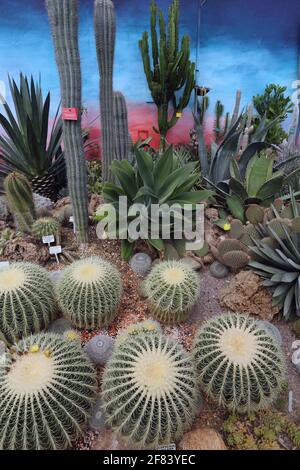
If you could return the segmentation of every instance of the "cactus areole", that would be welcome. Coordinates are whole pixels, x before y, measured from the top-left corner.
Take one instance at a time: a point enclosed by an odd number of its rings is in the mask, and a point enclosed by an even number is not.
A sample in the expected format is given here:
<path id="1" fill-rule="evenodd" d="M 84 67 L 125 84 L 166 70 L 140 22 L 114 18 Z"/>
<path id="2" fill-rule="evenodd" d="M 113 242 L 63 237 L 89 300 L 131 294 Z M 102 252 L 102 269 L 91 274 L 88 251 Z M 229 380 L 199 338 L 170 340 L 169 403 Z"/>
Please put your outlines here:
<path id="1" fill-rule="evenodd" d="M 49 20 L 51 25 L 57 65 L 59 71 L 63 113 L 65 117 L 63 120 L 63 134 L 64 148 L 68 180 L 68 187 L 72 202 L 76 232 L 78 241 L 83 243 L 87 242 L 88 234 L 88 201 L 87 178 L 85 159 L 84 155 L 81 125 L 81 111 L 82 107 L 81 98 L 81 74 L 80 59 L 78 43 L 78 16 L 77 14 L 78 4 L 77 0 L 46 0 L 46 5 L 48 10 Z M 80 111 L 77 114 L 77 119 L 66 119 L 65 110 L 69 110 L 70 114 L 74 115 L 74 110 Z"/>

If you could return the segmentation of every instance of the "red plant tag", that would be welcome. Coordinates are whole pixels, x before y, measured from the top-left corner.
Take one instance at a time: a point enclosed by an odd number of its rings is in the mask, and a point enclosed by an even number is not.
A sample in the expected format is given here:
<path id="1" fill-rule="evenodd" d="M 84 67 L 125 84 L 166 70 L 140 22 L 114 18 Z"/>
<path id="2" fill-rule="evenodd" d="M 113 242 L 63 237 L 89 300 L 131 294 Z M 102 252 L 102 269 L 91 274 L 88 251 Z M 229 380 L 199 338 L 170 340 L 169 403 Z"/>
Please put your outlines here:
<path id="1" fill-rule="evenodd" d="M 78 120 L 79 110 L 78 108 L 63 108 L 62 111 L 62 119 L 65 120 L 76 121 Z"/>

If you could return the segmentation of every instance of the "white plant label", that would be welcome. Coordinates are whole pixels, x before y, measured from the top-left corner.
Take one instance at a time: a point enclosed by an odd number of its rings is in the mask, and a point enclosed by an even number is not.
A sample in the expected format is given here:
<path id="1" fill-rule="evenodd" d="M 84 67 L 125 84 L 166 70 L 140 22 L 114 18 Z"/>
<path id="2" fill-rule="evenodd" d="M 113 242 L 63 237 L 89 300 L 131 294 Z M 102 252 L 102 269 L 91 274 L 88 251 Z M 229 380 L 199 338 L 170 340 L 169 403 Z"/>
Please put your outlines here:
<path id="1" fill-rule="evenodd" d="M 55 241 L 54 235 L 47 235 L 49 236 L 44 236 L 42 239 L 42 240 L 44 244 L 49 244 L 47 245 L 51 246 L 49 245 Z"/>
<path id="2" fill-rule="evenodd" d="M 176 448 L 176 444 L 175 443 L 171 443 L 165 446 L 161 446 L 157 448 L 157 450 L 164 451 L 174 450 L 175 452 Z"/>
<path id="3" fill-rule="evenodd" d="M 62 252 L 62 247 L 60 245 L 56 245 L 58 246 L 49 247 L 49 250 L 50 254 L 55 256 L 56 258 L 57 263 L 59 264 L 59 261 L 58 254 L 61 254 Z"/>
<path id="4" fill-rule="evenodd" d="M 9 267 L 10 264 L 9 261 L 4 261 L 6 262 L 0 262 L 0 270 L 1 268 L 5 268 Z"/>
<path id="5" fill-rule="evenodd" d="M 75 225 L 74 218 L 72 215 L 69 219 L 69 222 L 73 224 L 73 230 L 74 234 L 76 234 L 76 230 Z"/>

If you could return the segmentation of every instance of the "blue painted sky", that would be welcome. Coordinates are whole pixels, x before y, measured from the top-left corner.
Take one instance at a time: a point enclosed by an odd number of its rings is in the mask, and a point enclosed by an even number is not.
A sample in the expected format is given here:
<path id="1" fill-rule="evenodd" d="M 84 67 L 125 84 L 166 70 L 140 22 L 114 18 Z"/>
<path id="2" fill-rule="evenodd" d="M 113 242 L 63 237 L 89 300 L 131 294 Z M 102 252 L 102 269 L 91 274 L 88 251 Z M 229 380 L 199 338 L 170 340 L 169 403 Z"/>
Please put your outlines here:
<path id="1" fill-rule="evenodd" d="M 243 103 L 248 102 L 255 93 L 261 92 L 267 83 L 273 82 L 291 86 L 292 81 L 297 77 L 297 63 L 300 27 L 300 15 L 299 0 L 207 0 L 202 16 L 199 62 L 201 82 L 213 89 L 211 95 L 212 101 L 218 98 L 222 100 L 229 111 L 232 107 L 236 88 L 243 90 Z M 59 99 L 59 87 L 47 17 L 43 0 L 1 0 L 0 35 L 0 80 L 6 80 L 7 72 L 15 76 L 22 71 L 28 74 L 32 73 L 37 77 L 40 72 L 45 90 L 51 89 L 54 98 Z M 115 0 L 118 27 L 115 74 L 115 88 L 123 92 L 130 101 L 142 103 L 150 99 L 142 68 L 138 46 L 138 41 L 143 31 L 149 28 L 148 0 Z M 83 97 L 85 105 L 96 104 L 98 100 L 98 74 L 94 42 L 93 19 L 93 0 L 80 0 L 80 41 L 83 77 Z M 193 54 L 195 58 L 197 21 L 197 0 L 181 0 L 181 19 L 182 31 L 191 34 Z M 159 5 L 165 9 L 170 0 L 158 0 Z"/>

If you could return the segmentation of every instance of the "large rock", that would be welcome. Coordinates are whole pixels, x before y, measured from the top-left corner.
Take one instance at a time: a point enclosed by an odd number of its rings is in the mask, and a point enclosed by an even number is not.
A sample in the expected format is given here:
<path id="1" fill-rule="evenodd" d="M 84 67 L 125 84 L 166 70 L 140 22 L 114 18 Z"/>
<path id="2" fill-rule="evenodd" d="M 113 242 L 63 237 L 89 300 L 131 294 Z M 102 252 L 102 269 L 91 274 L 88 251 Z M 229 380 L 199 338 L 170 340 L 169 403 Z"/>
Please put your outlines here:
<path id="1" fill-rule="evenodd" d="M 177 447 L 181 450 L 227 450 L 226 446 L 221 436 L 218 432 L 211 428 L 205 427 L 201 428 L 197 428 L 185 434 Z"/>
<path id="2" fill-rule="evenodd" d="M 37 248 L 37 245 L 24 239 L 18 238 L 8 241 L 8 242 L 4 250 L 4 256 L 10 259 L 10 261 L 22 261 L 31 262 L 44 265 L 50 258 L 48 247 L 42 246 Z"/>
<path id="3" fill-rule="evenodd" d="M 275 315 L 279 313 L 279 308 L 272 305 L 272 293 L 263 286 L 260 277 L 252 271 L 242 271 L 233 278 L 228 286 L 221 290 L 219 297 L 221 306 L 228 308 L 232 311 L 240 313 L 256 315 L 263 320 L 271 321 Z"/>

